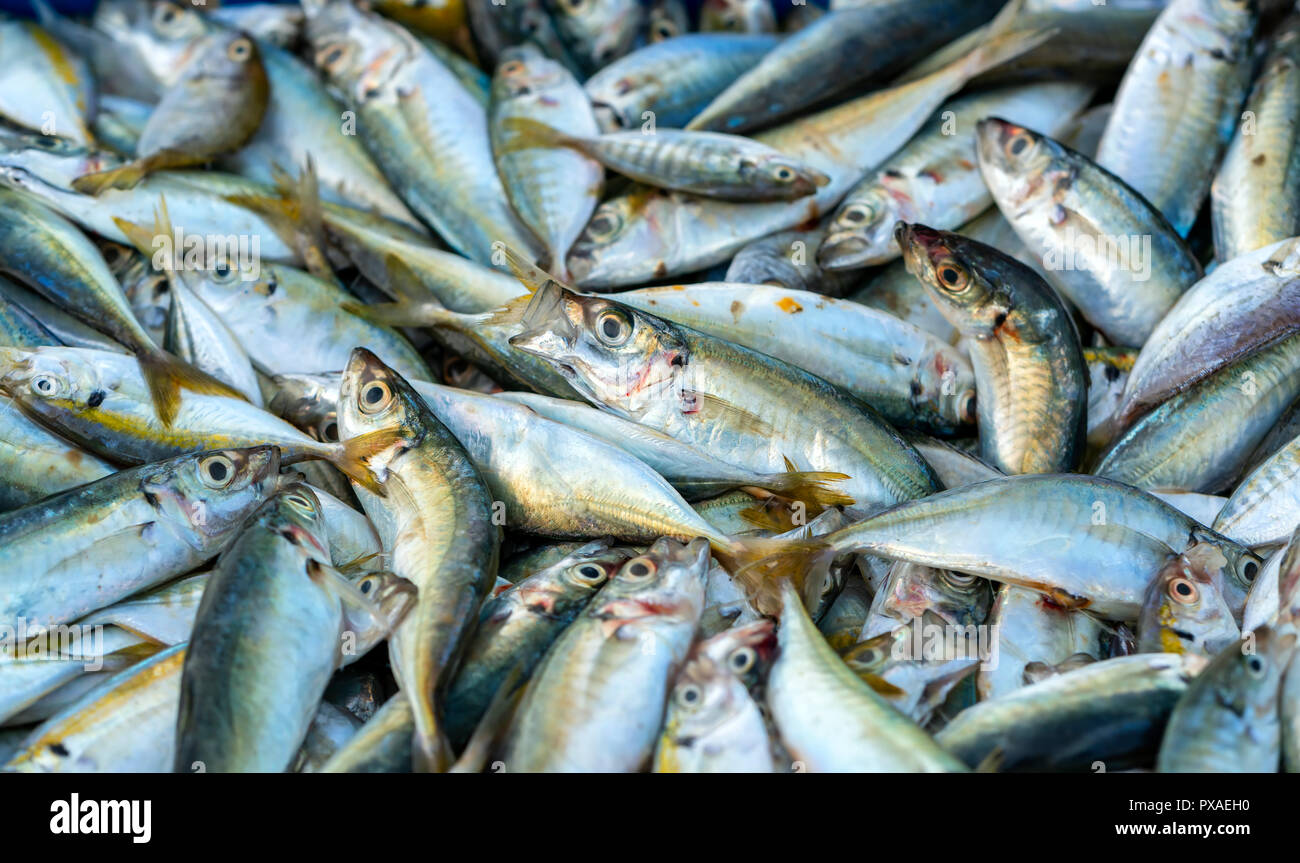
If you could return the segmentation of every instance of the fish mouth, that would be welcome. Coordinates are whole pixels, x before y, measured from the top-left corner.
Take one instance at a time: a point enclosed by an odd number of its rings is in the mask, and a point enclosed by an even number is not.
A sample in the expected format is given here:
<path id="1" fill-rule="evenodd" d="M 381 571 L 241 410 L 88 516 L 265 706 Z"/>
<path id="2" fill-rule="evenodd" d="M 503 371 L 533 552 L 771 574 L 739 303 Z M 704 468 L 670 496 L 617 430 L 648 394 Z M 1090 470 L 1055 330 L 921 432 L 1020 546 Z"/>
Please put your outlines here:
<path id="1" fill-rule="evenodd" d="M 817 254 L 818 265 L 827 270 L 841 270 L 854 269 L 869 266 L 875 263 L 872 244 L 860 235 L 846 232 L 829 234 L 819 248 Z"/>

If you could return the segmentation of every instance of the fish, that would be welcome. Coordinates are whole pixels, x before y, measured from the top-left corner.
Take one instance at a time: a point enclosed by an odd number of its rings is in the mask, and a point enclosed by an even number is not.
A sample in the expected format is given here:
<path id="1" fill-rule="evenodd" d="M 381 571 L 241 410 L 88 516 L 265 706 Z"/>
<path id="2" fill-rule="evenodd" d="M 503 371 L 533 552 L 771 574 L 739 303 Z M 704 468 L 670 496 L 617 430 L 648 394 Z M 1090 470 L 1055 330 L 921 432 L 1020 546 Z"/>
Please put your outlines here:
<path id="1" fill-rule="evenodd" d="M 1065 472 L 1081 463 L 1086 435 L 1088 380 L 1077 330 L 1069 311 L 1057 296 L 1033 271 L 993 248 L 952 233 L 900 222 L 894 231 L 909 271 L 922 281 L 941 313 L 968 339 L 976 389 L 975 406 L 982 458 L 1009 474 Z"/>
<path id="2" fill-rule="evenodd" d="M 0 533 L 7 553 L 0 560 L 0 583 L 3 587 L 0 621 L 13 624 L 20 618 L 46 625 L 65 624 L 194 569 L 220 552 L 233 539 L 236 528 L 278 486 L 279 450 L 268 445 L 239 450 L 221 450 L 179 457 L 121 471 L 0 515 Z"/>
<path id="3" fill-rule="evenodd" d="M 260 125 L 271 88 L 256 43 L 246 35 L 236 32 L 207 35 L 194 49 L 194 58 L 185 66 L 175 84 L 166 90 L 142 131 L 132 161 L 118 167 L 77 178 L 71 185 L 75 191 L 95 195 L 107 188 L 130 189 L 153 170 L 199 165 L 245 144 Z"/>
<path id="4" fill-rule="evenodd" d="M 341 440 L 378 435 L 365 461 L 383 486 L 384 498 L 363 492 L 361 502 L 376 528 L 388 556 L 389 568 L 415 585 L 419 600 L 392 636 L 390 652 L 400 685 L 411 701 L 415 723 L 412 748 L 413 766 L 419 771 L 440 772 L 450 765 L 450 756 L 434 692 L 440 680 L 456 664 L 473 624 L 473 615 L 496 576 L 501 530 L 493 518 L 493 503 L 485 483 L 459 443 L 400 375 L 363 347 L 354 348 L 340 386 L 337 419 Z"/>
<path id="5" fill-rule="evenodd" d="M 1215 552 L 1207 546 L 1195 546 L 1187 552 L 1171 558 L 1149 585 L 1136 628 L 1138 653 L 1197 653 L 1211 658 L 1239 639 L 1241 632 L 1212 575 L 1219 565 Z"/>
<path id="6" fill-rule="evenodd" d="M 674 671 L 685 661 L 703 605 L 710 544 L 700 538 L 685 543 L 662 537 L 644 554 L 626 562 L 555 642 L 534 673 L 509 726 L 499 758 L 506 772 L 636 772 L 651 759 L 664 714 Z"/>

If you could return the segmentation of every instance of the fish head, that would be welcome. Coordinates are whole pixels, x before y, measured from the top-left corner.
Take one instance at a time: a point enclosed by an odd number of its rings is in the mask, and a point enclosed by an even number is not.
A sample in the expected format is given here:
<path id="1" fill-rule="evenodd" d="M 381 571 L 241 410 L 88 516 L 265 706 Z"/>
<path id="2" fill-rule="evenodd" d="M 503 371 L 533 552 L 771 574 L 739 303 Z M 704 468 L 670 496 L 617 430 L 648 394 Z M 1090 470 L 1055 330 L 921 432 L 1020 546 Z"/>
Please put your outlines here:
<path id="1" fill-rule="evenodd" d="M 557 30 L 578 60 L 591 71 L 598 70 L 624 54 L 630 49 L 641 28 L 643 11 L 639 0 L 545 0 L 544 5 L 551 14 Z"/>
<path id="2" fill-rule="evenodd" d="M 263 503 L 251 520 L 280 535 L 287 541 L 303 550 L 307 556 L 327 564 L 331 562 L 323 509 L 315 492 L 304 482 L 296 480 L 281 481 L 279 490 Z"/>
<path id="3" fill-rule="evenodd" d="M 1214 658 L 1202 674 L 1214 676 L 1218 691 L 1216 695 L 1218 703 L 1234 712 L 1250 725 L 1275 723 L 1281 680 L 1295 653 L 1297 635 L 1293 630 L 1265 625 L 1254 630 L 1226 648 Z"/>
<path id="4" fill-rule="evenodd" d="M 940 231 L 922 225 L 899 222 L 894 232 L 908 271 L 922 282 L 945 318 L 967 335 L 977 333 L 994 336 L 1011 311 L 1011 303 L 996 277 L 997 267 L 1004 264 L 989 248 L 952 232 Z"/>
<path id="5" fill-rule="evenodd" d="M 689 21 L 684 5 L 678 0 L 661 0 L 652 5 L 648 11 L 647 35 L 649 43 L 653 44 L 673 38 L 689 30 Z"/>
<path id="6" fill-rule="evenodd" d="M 645 187 L 603 202 L 597 208 L 581 234 L 571 247 L 567 259 L 567 269 L 578 285 L 617 279 L 622 272 L 640 273 L 647 258 L 664 258 L 672 253 L 669 225 L 658 224 L 658 216 L 672 213 L 675 205 L 659 191 Z"/>
<path id="7" fill-rule="evenodd" d="M 240 31 L 219 31 L 203 36 L 194 47 L 194 57 L 184 70 L 183 77 L 186 81 L 204 87 L 219 87 L 224 88 L 250 81 L 258 80 L 265 85 L 266 73 L 258 47 L 253 39 Z"/>
<path id="8" fill-rule="evenodd" d="M 777 641 L 774 621 L 763 619 L 748 624 L 727 629 L 697 644 L 693 649 L 692 657 L 705 657 L 719 669 L 741 680 L 750 689 L 763 681 L 777 655 Z"/>
<path id="9" fill-rule="evenodd" d="M 510 346 L 548 361 L 588 400 L 624 415 L 637 416 L 656 404 L 657 400 L 675 398 L 677 378 L 687 359 L 687 345 L 675 327 L 667 322 L 601 296 L 579 294 L 549 280 L 536 290 L 521 319 L 522 331 L 509 339 Z"/>
<path id="10" fill-rule="evenodd" d="M 739 163 L 738 175 L 753 187 L 765 190 L 775 198 L 791 200 L 815 194 L 819 188 L 831 182 L 829 176 L 795 159 L 780 153 L 769 153 L 759 154 L 751 153 L 743 156 Z"/>
<path id="11" fill-rule="evenodd" d="M 59 347 L 25 349 L 0 347 L 0 388 L 31 413 L 44 417 L 52 417 L 96 409 L 112 396 L 121 382 L 115 375 L 113 364 L 98 364 L 92 361 L 98 351 L 84 351 Z"/>
<path id="12" fill-rule="evenodd" d="M 335 373 L 318 374 L 302 373 L 290 373 L 271 377 L 276 390 L 268 405 L 270 411 L 318 440 L 329 443 L 337 443 L 340 439 L 337 408 L 342 375 Z"/>
<path id="13" fill-rule="evenodd" d="M 1278 572 L 1279 585 L 1278 590 L 1278 619 L 1284 622 L 1293 621 L 1300 617 L 1300 526 L 1293 533 L 1286 548 L 1278 553 L 1282 555 Z"/>
<path id="14" fill-rule="evenodd" d="M 393 458 L 406 449 L 419 437 L 422 413 L 427 411 L 424 402 L 405 379 L 367 349 L 359 347 L 353 350 L 340 385 L 337 414 L 339 438 L 345 442 L 355 437 L 376 432 L 387 432 L 388 445 L 374 449 L 365 456 L 366 465 L 382 480 Z"/>
<path id="15" fill-rule="evenodd" d="M 833 217 L 829 230 L 817 253 L 818 265 L 829 270 L 859 268 L 883 263 L 891 259 L 897 250 L 894 233 L 898 212 L 896 202 L 878 187 L 846 201 Z"/>
<path id="16" fill-rule="evenodd" d="M 349 102 L 360 105 L 384 94 L 395 98 L 397 94 L 387 87 L 417 53 L 418 43 L 400 27 L 358 7 L 348 0 L 322 0 L 303 4 L 307 20 L 305 30 L 315 66 L 329 84 L 347 95 Z"/>
<path id="17" fill-rule="evenodd" d="M 1202 556 L 1201 565 L 1207 567 L 1218 582 L 1222 595 L 1235 619 L 1240 620 L 1252 586 L 1264 568 L 1264 561 L 1260 556 L 1231 540 L 1209 531 L 1197 531 L 1193 535 L 1192 549 L 1202 545 L 1208 547 L 1198 552 Z M 1215 548 L 1221 558 L 1210 558 L 1207 548 Z"/>
<path id="18" fill-rule="evenodd" d="M 699 537 L 686 544 L 666 536 L 656 541 L 645 553 L 627 561 L 599 593 L 586 613 L 608 622 L 609 634 L 627 639 L 662 622 L 676 623 L 697 620 L 703 606 L 706 579 L 710 564 L 710 547 L 707 540 Z"/>
<path id="19" fill-rule="evenodd" d="M 194 46 L 217 25 L 190 4 L 160 0 L 124 0 L 120 2 L 97 4 L 92 24 L 94 30 L 111 41 L 115 51 L 128 55 L 133 67 L 143 69 L 161 91 L 175 82 L 195 55 Z"/>
<path id="20" fill-rule="evenodd" d="M 364 574 L 353 582 L 357 592 L 379 609 L 383 618 L 394 627 L 415 604 L 418 591 L 415 585 L 409 580 L 391 571 L 383 570 Z"/>
<path id="21" fill-rule="evenodd" d="M 279 488 L 280 450 L 273 446 L 257 446 L 243 449 L 218 450 L 184 456 L 157 463 L 142 473 L 140 492 L 156 512 L 160 521 L 177 527 L 176 533 L 202 552 L 215 552 L 221 548 L 242 522 Z"/>
<path id="22" fill-rule="evenodd" d="M 1157 652 L 1176 653 L 1196 652 L 1208 655 L 1216 654 L 1239 639 L 1240 632 L 1215 577 L 1224 560 L 1217 548 L 1207 544 L 1199 544 L 1169 559 L 1148 587 L 1139 613 L 1138 632 L 1144 648 Z"/>
<path id="23" fill-rule="evenodd" d="M 521 607 L 532 614 L 558 619 L 583 606 L 618 572 L 624 562 L 636 555 L 633 550 L 612 545 L 611 539 L 602 539 L 581 546 L 557 561 L 531 574 L 503 593 L 502 597 L 515 606 Z"/>
<path id="24" fill-rule="evenodd" d="M 745 33 L 772 32 L 776 29 L 774 13 L 770 4 L 764 0 L 704 0 L 699 7 L 700 32 L 728 32 Z"/>
<path id="25" fill-rule="evenodd" d="M 1058 181 L 1069 182 L 1071 173 L 1059 158 L 1064 148 L 1055 141 L 1034 131 L 996 117 L 979 120 L 976 125 L 976 147 L 980 171 L 985 182 L 1004 210 L 1022 211 L 1054 200 Z"/>
<path id="26" fill-rule="evenodd" d="M 30 191 L 42 183 L 63 190 L 69 189 L 72 180 L 86 173 L 93 173 L 117 165 L 117 160 L 107 154 L 92 150 L 62 138 L 0 128 L 0 185 Z"/>
<path id="27" fill-rule="evenodd" d="M 754 701 L 747 693 L 743 681 L 706 656 L 694 655 L 683 664 L 674 681 L 668 697 L 667 709 L 656 753 L 656 770 L 660 772 L 682 772 L 706 761 L 729 743 L 729 733 L 741 712 L 757 713 Z"/>
<path id="28" fill-rule="evenodd" d="M 563 65 L 549 58 L 534 44 L 525 43 L 502 50 L 492 82 L 491 96 L 495 105 L 513 99 L 537 99 L 548 91 L 572 82 L 572 76 Z"/>

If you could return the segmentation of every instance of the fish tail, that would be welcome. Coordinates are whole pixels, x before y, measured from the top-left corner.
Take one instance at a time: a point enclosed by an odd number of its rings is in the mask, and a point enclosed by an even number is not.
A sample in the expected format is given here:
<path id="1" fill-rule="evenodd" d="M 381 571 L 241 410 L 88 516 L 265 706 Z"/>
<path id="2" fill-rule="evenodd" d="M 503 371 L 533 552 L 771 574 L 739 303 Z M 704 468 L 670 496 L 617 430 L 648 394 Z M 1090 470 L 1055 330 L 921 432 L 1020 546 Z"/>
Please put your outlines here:
<path id="1" fill-rule="evenodd" d="M 246 397 L 236 389 L 174 356 L 158 349 L 138 353 L 137 358 L 159 418 L 165 427 L 170 427 L 179 411 L 181 389 L 197 393 L 229 397 L 245 401 Z"/>
<path id="2" fill-rule="evenodd" d="M 337 468 L 370 492 L 382 497 L 386 494 L 383 485 L 369 466 L 369 459 L 374 455 L 401 443 L 404 439 L 399 429 L 382 429 L 352 437 L 338 445 L 334 456 L 328 460 Z"/>
<path id="3" fill-rule="evenodd" d="M 501 122 L 501 130 L 507 137 L 504 147 L 505 154 L 522 150 L 536 148 L 569 147 L 581 150 L 582 141 L 572 137 L 542 122 L 526 117 L 506 117 Z"/>
<path id="4" fill-rule="evenodd" d="M 964 77 L 968 80 L 1005 63 L 1041 45 L 1057 33 L 1058 29 L 1040 28 L 1029 30 L 1016 30 L 1016 21 L 1021 20 L 1023 0 L 1010 0 L 989 25 L 988 35 L 981 45 L 953 65 L 961 65 Z"/>
<path id="5" fill-rule="evenodd" d="M 840 490 L 830 487 L 835 483 L 851 479 L 847 474 L 825 471 L 797 471 L 792 463 L 786 458 L 786 471 L 766 478 L 763 487 L 774 493 L 815 506 L 819 510 L 833 506 L 852 506 L 856 500 Z"/>
<path id="6" fill-rule="evenodd" d="M 346 301 L 340 305 L 344 311 L 379 325 L 393 327 L 429 327 L 444 324 L 451 315 L 446 309 L 428 302 L 423 302 L 402 299 L 392 302 L 367 304 L 351 301 Z"/>
<path id="7" fill-rule="evenodd" d="M 715 554 L 758 611 L 764 614 L 779 616 L 782 607 L 781 584 L 788 581 L 799 591 L 807 580 L 826 570 L 834 556 L 834 550 L 824 541 L 813 539 L 791 539 L 744 537 L 732 537 L 725 548 L 715 550 Z"/>

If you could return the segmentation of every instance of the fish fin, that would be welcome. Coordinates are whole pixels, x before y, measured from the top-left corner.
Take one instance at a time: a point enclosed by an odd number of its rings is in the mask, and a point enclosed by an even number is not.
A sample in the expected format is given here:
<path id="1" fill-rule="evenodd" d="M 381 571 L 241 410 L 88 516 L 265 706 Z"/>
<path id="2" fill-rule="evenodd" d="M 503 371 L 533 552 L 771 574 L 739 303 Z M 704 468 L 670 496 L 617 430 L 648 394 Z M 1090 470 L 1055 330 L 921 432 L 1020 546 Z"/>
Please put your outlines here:
<path id="1" fill-rule="evenodd" d="M 1041 45 L 1059 32 L 1059 28 L 1041 28 L 1017 31 L 1016 24 L 1022 19 L 1024 0 L 1011 0 L 999 12 L 989 24 L 986 37 L 977 48 L 952 65 L 962 67 L 964 77 L 968 80 L 1024 54 Z"/>
<path id="2" fill-rule="evenodd" d="M 899 698 L 907 694 L 904 690 L 886 680 L 881 676 L 873 672 L 854 670 L 854 674 L 877 694 L 885 698 L 892 699 Z"/>
<path id="3" fill-rule="evenodd" d="M 503 244 L 506 262 L 512 273 L 532 295 L 551 282 L 562 287 L 567 287 L 565 283 L 523 256 L 519 251 L 508 245 Z"/>
<path id="4" fill-rule="evenodd" d="M 385 556 L 383 552 L 377 552 L 368 554 L 361 555 L 349 561 L 335 566 L 338 571 L 346 576 L 355 575 L 359 574 L 364 571 L 366 566 L 372 562 L 381 559 Z"/>
<path id="5" fill-rule="evenodd" d="M 745 537 L 731 537 L 727 546 L 715 549 L 715 554 L 758 611 L 766 615 L 779 616 L 782 606 L 780 587 L 782 582 L 789 582 L 800 592 L 808 579 L 828 567 L 834 556 L 834 550 L 823 541 L 815 539 L 792 539 Z"/>
<path id="6" fill-rule="evenodd" d="M 776 534 L 784 533 L 797 527 L 794 523 L 792 509 L 780 499 L 771 497 L 752 507 L 741 510 L 738 514 L 741 519 L 759 529 L 766 530 Z"/>
<path id="7" fill-rule="evenodd" d="M 506 137 L 499 155 L 536 148 L 568 147 L 585 153 L 582 140 L 568 135 L 553 127 L 537 120 L 525 117 L 507 117 L 501 120 L 500 130 Z"/>
<path id="8" fill-rule="evenodd" d="M 366 304 L 351 300 L 339 304 L 342 310 L 379 325 L 393 327 L 425 327 L 438 326 L 447 311 L 428 302 L 415 302 L 404 300 L 386 303 Z"/>
<path id="9" fill-rule="evenodd" d="M 683 390 L 683 399 L 692 398 L 698 400 L 698 407 L 693 413 L 698 414 L 700 418 L 709 420 L 729 418 L 750 434 L 769 438 L 775 436 L 775 430 L 767 421 L 747 410 L 716 396 L 704 392 Z"/>
<path id="10" fill-rule="evenodd" d="M 132 189 L 149 174 L 159 169 L 196 164 L 193 159 L 178 151 L 164 150 L 146 157 L 134 160 L 117 167 L 94 173 L 84 175 L 73 180 L 71 184 L 72 188 L 79 193 L 97 196 L 109 188 Z"/>
<path id="11" fill-rule="evenodd" d="M 400 300 L 431 300 L 430 292 L 426 289 L 416 273 L 408 264 L 395 254 L 390 253 L 384 256 L 383 263 L 389 279 L 386 292 Z"/>
<path id="12" fill-rule="evenodd" d="M 850 479 L 849 475 L 837 472 L 821 471 L 798 471 L 789 458 L 783 456 L 786 472 L 765 477 L 762 487 L 774 493 L 821 508 L 833 506 L 852 506 L 856 500 L 841 491 L 828 487 L 833 483 L 841 482 Z"/>
<path id="13" fill-rule="evenodd" d="M 460 756 L 447 772 L 452 773 L 481 773 L 487 764 L 493 748 L 509 725 L 526 687 L 521 663 L 517 663 L 510 670 L 498 688 L 481 719 L 478 723 Z"/>
<path id="14" fill-rule="evenodd" d="M 150 255 L 154 252 L 153 237 L 156 235 L 142 225 L 117 217 L 113 217 L 113 221 L 126 238 L 130 244 L 143 254 Z"/>
<path id="15" fill-rule="evenodd" d="M 222 196 L 227 201 L 252 211 L 265 218 L 275 234 L 298 254 L 309 273 L 323 280 L 338 283 L 328 259 L 323 207 L 319 193 L 319 184 L 313 159 L 309 153 L 303 168 L 295 178 L 277 163 L 272 165 L 272 179 L 278 195 L 254 194 L 234 194 Z"/>
<path id="16" fill-rule="evenodd" d="M 148 387 L 153 404 L 163 425 L 169 428 L 179 412 L 182 389 L 201 394 L 230 397 L 242 401 L 248 401 L 244 395 L 227 384 L 181 360 L 161 350 L 137 353 L 137 360 Z"/>
<path id="17" fill-rule="evenodd" d="M 340 444 L 338 455 L 329 461 L 367 490 L 380 497 L 386 496 L 386 489 L 368 465 L 367 461 L 371 456 L 401 443 L 405 440 L 400 429 L 381 429 L 352 437 Z"/>

